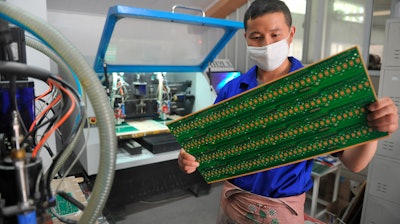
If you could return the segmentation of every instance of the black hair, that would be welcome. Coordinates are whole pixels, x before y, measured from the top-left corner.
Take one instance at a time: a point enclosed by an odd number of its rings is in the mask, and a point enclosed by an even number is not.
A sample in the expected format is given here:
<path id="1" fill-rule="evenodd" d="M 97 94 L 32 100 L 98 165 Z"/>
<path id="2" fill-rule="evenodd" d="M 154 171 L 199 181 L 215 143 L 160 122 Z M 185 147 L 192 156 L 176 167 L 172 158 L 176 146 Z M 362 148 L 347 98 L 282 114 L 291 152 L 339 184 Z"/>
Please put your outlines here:
<path id="1" fill-rule="evenodd" d="M 279 0 L 255 0 L 250 6 L 247 10 L 244 16 L 244 27 L 246 31 L 247 29 L 247 21 L 251 19 L 256 19 L 256 18 L 265 14 L 278 12 L 282 12 L 285 17 L 286 23 L 290 28 L 292 25 L 292 19 L 290 10 L 284 2 Z"/>

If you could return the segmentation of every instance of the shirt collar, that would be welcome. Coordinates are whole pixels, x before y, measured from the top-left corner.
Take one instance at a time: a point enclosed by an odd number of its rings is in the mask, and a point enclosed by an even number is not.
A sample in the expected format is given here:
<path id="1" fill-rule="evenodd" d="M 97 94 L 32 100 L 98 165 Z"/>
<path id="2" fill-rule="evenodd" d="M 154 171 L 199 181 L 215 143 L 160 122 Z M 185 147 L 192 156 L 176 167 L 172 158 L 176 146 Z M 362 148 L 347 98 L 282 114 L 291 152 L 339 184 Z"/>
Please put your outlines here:
<path id="1" fill-rule="evenodd" d="M 241 81 L 240 86 L 247 87 L 245 90 L 253 88 L 257 86 L 257 66 L 253 66 L 253 67 L 249 69 L 247 73 L 245 73 L 243 78 Z M 303 67 L 302 63 L 294 57 L 291 56 L 287 58 L 291 63 L 291 67 L 289 71 L 290 72 L 296 71 L 297 70 Z"/>

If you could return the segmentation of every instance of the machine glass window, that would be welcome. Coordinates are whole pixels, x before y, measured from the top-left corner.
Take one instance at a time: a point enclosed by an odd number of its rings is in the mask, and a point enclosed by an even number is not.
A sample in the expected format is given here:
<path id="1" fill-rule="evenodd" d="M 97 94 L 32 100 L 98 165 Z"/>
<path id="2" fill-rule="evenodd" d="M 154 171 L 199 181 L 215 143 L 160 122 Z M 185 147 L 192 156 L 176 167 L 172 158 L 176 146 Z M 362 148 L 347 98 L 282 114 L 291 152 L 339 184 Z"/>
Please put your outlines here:
<path id="1" fill-rule="evenodd" d="M 116 23 L 105 57 L 108 64 L 124 64 L 128 65 L 132 64 L 143 65 L 196 65 L 201 63 L 218 42 L 226 31 L 222 28 L 189 24 L 184 24 L 176 23 L 172 26 L 168 23 L 161 21 L 133 18 L 123 18 Z"/>

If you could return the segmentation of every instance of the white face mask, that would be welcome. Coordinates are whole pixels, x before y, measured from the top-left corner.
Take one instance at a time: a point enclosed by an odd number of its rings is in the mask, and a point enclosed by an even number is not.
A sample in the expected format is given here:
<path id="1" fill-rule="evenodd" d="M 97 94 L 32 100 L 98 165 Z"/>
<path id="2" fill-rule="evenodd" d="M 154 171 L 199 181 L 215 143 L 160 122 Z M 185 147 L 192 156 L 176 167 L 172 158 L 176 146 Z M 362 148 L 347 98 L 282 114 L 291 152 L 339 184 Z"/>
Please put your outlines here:
<path id="1" fill-rule="evenodd" d="M 265 71 L 270 71 L 274 70 L 280 66 L 288 56 L 289 52 L 289 46 L 287 40 L 290 35 L 289 32 L 289 36 L 277 42 L 261 47 L 257 47 L 247 46 L 247 50 L 250 58 L 255 62 L 258 67 Z"/>

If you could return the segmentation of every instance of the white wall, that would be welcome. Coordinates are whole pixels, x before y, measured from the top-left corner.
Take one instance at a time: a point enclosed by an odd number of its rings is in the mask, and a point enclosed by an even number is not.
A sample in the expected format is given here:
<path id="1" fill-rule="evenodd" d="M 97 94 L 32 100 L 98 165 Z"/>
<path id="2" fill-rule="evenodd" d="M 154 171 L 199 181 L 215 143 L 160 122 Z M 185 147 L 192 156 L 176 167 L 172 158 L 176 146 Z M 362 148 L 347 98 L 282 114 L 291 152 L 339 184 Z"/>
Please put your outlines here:
<path id="1" fill-rule="evenodd" d="M 49 10 L 48 13 L 48 22 L 67 38 L 83 55 L 86 59 L 89 65 L 93 66 L 94 59 L 97 52 L 105 21 L 107 15 L 88 14 L 84 14 L 72 12 Z"/>

